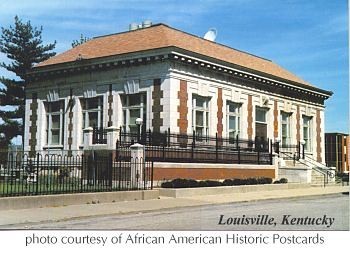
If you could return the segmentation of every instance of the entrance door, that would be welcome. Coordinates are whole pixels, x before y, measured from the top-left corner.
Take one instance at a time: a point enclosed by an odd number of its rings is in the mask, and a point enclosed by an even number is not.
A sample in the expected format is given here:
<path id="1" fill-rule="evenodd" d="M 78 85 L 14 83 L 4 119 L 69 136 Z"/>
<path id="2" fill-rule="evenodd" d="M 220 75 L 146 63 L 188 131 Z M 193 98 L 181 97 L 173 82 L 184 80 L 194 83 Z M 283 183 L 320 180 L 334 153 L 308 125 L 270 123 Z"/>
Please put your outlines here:
<path id="1" fill-rule="evenodd" d="M 255 140 L 256 145 L 255 145 L 257 149 L 262 150 L 266 150 L 268 146 L 267 139 L 267 119 L 266 117 L 268 109 L 266 108 L 256 107 L 255 123 L 255 127 L 256 141 Z"/>
<path id="2" fill-rule="evenodd" d="M 266 141 L 267 139 L 267 124 L 257 123 L 256 124 L 255 128 L 256 130 L 256 137 L 260 140 Z"/>

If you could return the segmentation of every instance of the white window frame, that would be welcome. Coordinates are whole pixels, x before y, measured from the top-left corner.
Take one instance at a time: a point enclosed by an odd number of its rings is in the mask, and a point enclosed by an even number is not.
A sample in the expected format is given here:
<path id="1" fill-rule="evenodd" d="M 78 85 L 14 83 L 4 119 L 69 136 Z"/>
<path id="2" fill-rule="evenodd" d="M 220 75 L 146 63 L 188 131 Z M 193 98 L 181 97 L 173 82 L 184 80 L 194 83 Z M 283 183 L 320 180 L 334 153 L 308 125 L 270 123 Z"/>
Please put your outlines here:
<path id="1" fill-rule="evenodd" d="M 82 98 L 79 100 L 84 101 L 85 101 L 84 106 L 82 104 L 82 128 L 84 129 L 89 127 L 90 120 L 89 119 L 89 113 L 97 113 L 97 128 L 102 128 L 103 126 L 103 96 L 101 95 L 99 96 L 98 96 L 90 98 Z M 98 102 L 98 104 L 97 108 L 90 108 L 88 103 L 92 100 L 97 98 Z"/>
<path id="2" fill-rule="evenodd" d="M 199 129 L 202 129 L 202 133 L 201 137 L 205 137 L 209 136 L 210 118 L 210 112 L 209 108 L 210 102 L 210 98 L 197 95 L 198 94 L 193 94 L 192 97 L 192 131 L 195 131 L 197 136 L 198 132 L 198 131 L 197 127 L 202 127 Z M 198 111 L 203 113 L 203 126 L 197 126 L 196 121 L 196 112 Z M 201 98 L 204 102 L 204 106 L 202 107 L 197 106 L 197 100 Z"/>
<path id="3" fill-rule="evenodd" d="M 45 103 L 46 117 L 47 122 L 46 127 L 46 142 L 47 146 L 61 146 L 63 145 L 64 133 L 64 114 L 65 104 L 64 100 L 58 100 L 60 101 L 48 102 Z M 59 116 L 59 127 L 57 128 L 52 128 L 52 117 L 54 116 Z M 58 141 L 57 143 L 52 141 L 52 131 L 55 130 L 59 130 L 59 136 Z M 53 104 L 60 104 L 59 109 L 58 111 L 52 111 Z"/>
<path id="4" fill-rule="evenodd" d="M 257 137 L 256 132 L 257 134 L 256 127 L 256 123 L 260 124 L 264 124 L 266 127 L 266 138 L 264 139 L 268 139 L 268 116 L 270 109 L 265 107 L 255 106 L 255 137 Z M 257 117 L 257 110 L 263 110 L 265 113 L 265 121 L 258 121 L 256 117 Z"/>
<path id="5" fill-rule="evenodd" d="M 141 125 L 146 125 L 147 115 L 147 93 L 145 92 L 140 92 L 142 93 L 132 94 L 124 94 L 120 95 L 121 99 L 122 107 L 122 122 L 123 130 L 127 132 L 131 131 L 130 127 L 137 127 L 135 123 L 131 124 L 130 121 L 130 110 L 140 110 L 140 115 L 139 117 L 143 119 L 143 124 Z M 134 105 L 130 106 L 130 97 L 137 95 L 140 97 L 140 104 L 138 105 Z"/>
<path id="6" fill-rule="evenodd" d="M 263 124 L 267 124 L 267 115 L 269 110 L 268 108 L 256 106 L 255 109 L 255 122 Z M 258 121 L 256 117 L 257 115 L 257 110 L 263 110 L 265 113 L 265 121 Z"/>
<path id="7" fill-rule="evenodd" d="M 241 104 L 239 103 L 234 102 L 230 101 L 227 101 L 226 104 L 226 122 L 227 134 L 227 138 L 235 138 L 240 135 L 240 121 L 241 117 L 240 116 L 241 108 Z M 236 119 L 235 122 L 235 127 L 232 129 L 230 129 L 230 117 L 234 117 Z M 234 106 L 235 110 L 234 112 L 230 111 L 230 106 Z M 231 135 L 233 131 L 233 136 L 230 136 L 230 133 Z"/>
<path id="8" fill-rule="evenodd" d="M 312 152 L 313 145 L 312 140 L 312 123 L 313 117 L 311 116 L 302 115 L 302 119 L 303 123 L 302 125 L 303 129 L 303 139 L 305 143 L 304 145 L 305 151 L 310 152 Z M 305 129 L 303 128 L 307 128 L 307 133 L 306 135 L 304 131 Z"/>
<path id="9" fill-rule="evenodd" d="M 291 120 L 292 114 L 288 112 L 282 111 L 280 113 L 280 121 L 281 127 L 280 138 L 282 145 L 287 145 L 291 143 Z M 287 130 L 286 133 L 286 138 L 284 141 L 283 132 L 283 128 L 284 124 Z M 283 116 L 286 116 L 287 119 L 285 120 L 283 120 Z"/>

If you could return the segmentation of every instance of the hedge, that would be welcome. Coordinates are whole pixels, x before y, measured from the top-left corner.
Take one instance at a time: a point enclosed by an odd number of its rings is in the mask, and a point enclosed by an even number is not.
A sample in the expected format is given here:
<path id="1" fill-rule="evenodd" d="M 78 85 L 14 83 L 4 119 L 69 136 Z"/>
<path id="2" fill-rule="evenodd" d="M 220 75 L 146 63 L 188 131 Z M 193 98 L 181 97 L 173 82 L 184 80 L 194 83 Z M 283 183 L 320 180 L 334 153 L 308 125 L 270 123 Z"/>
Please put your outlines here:
<path id="1" fill-rule="evenodd" d="M 264 184 L 272 184 L 272 179 L 267 177 L 261 177 L 257 178 L 237 179 L 225 179 L 223 182 L 212 180 L 197 181 L 192 179 L 180 179 L 180 178 L 172 180 L 173 181 L 163 182 L 161 185 L 162 188 L 183 188 L 206 187 L 229 186 L 249 185 Z M 276 183 L 287 183 L 288 181 L 289 180 L 283 178 L 278 181 L 273 182 Z"/>

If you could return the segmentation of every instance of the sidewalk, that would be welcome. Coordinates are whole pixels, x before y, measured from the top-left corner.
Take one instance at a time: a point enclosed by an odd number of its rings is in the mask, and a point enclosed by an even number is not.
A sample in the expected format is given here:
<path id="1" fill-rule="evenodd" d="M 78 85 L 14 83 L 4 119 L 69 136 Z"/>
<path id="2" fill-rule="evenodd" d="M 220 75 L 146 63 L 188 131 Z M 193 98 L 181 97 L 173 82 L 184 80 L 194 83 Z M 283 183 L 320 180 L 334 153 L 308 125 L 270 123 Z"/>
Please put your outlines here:
<path id="1" fill-rule="evenodd" d="M 245 202 L 261 200 L 289 198 L 311 196 L 338 194 L 349 191 L 349 186 L 330 186 L 325 188 L 321 187 L 314 187 L 298 189 L 292 189 L 269 191 L 265 191 L 241 193 L 216 195 L 197 196 L 182 198 L 178 198 L 162 197 L 158 199 L 151 200 L 129 201 L 111 203 L 95 204 L 74 205 L 58 207 L 54 207 L 30 209 L 12 210 L 0 211 L 0 230 L 2 225 L 20 224 L 44 222 L 50 222 L 70 219 L 95 216 L 120 214 L 155 211 L 174 208 L 206 205 L 230 203 L 235 202 Z"/>

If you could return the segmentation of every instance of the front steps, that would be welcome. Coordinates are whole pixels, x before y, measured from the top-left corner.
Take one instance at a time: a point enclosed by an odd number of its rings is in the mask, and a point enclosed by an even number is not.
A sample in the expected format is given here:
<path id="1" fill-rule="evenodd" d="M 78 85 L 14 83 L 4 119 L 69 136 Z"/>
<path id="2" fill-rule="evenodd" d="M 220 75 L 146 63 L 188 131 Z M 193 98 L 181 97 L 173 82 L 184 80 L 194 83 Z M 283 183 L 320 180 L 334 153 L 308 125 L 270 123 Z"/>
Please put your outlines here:
<path id="1" fill-rule="evenodd" d="M 309 183 L 313 186 L 324 186 L 325 180 L 323 179 L 326 179 L 326 186 L 331 185 L 335 185 L 335 179 L 331 179 L 329 176 L 327 181 L 327 178 L 323 174 L 302 162 L 300 161 L 286 160 L 282 160 L 282 167 L 280 164 L 279 169 L 279 174 L 283 174 L 281 176 L 285 175 L 289 172 L 287 176 L 291 177 L 290 182 L 298 182 L 298 179 L 294 178 L 296 177 L 296 171 L 300 177 L 299 182 L 304 183 Z M 292 175 L 292 173 L 295 173 L 295 175 Z"/>

